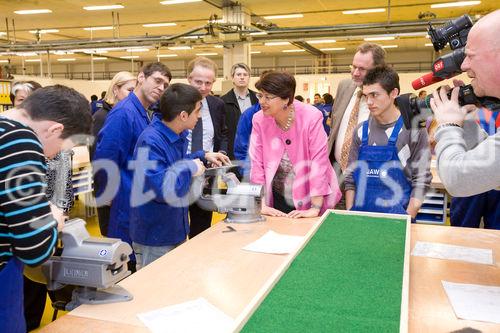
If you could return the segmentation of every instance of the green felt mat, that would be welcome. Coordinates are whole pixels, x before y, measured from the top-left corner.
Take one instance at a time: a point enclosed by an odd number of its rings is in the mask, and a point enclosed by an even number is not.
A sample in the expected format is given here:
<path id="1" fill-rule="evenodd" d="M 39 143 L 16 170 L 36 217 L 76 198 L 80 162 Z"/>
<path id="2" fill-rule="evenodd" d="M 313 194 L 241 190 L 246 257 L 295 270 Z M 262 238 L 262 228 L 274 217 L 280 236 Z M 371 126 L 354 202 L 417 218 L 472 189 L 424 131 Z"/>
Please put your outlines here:
<path id="1" fill-rule="evenodd" d="M 397 332 L 399 329 L 406 226 L 406 220 L 355 216 L 331 213 L 322 224 L 316 233 L 245 325 L 242 332 Z"/>

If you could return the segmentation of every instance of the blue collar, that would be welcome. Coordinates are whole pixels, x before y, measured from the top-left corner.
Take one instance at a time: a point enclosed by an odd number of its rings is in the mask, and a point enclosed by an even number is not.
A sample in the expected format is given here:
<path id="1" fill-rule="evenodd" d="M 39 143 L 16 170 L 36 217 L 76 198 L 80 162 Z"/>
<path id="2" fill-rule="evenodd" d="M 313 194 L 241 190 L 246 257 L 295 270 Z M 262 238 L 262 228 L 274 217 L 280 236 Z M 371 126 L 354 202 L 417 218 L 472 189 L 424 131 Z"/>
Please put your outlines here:
<path id="1" fill-rule="evenodd" d="M 165 136 L 170 143 L 174 143 L 180 140 L 182 140 L 186 138 L 188 134 L 188 131 L 184 131 L 179 134 L 180 135 L 177 134 L 171 129 L 167 126 L 162 121 L 159 117 L 154 117 L 152 124 L 163 136 Z"/>
<path id="2" fill-rule="evenodd" d="M 140 115 L 149 121 L 148 114 L 147 116 L 147 111 L 142 104 L 134 92 L 130 92 L 129 96 L 128 97 L 138 111 L 139 111 Z"/>

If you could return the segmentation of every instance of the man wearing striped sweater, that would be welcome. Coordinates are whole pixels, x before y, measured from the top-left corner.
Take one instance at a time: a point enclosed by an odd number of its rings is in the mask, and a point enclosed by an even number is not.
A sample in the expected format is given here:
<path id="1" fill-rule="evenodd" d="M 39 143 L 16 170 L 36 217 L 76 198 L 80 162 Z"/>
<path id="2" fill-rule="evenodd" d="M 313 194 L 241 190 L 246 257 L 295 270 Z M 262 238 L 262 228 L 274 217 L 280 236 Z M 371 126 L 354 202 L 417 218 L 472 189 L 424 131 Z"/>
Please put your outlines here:
<path id="1" fill-rule="evenodd" d="M 84 96 L 70 88 L 56 85 L 39 89 L 32 94 L 17 108 L 5 112 L 0 115 L 0 301 L 0 332 L 26 332 L 23 310 L 23 265 L 38 266 L 52 255 L 57 239 L 57 226 L 63 222 L 62 212 L 51 206 L 46 196 L 45 174 L 46 170 L 45 157 L 52 157 L 60 151 L 63 145 L 71 144 L 71 136 L 78 134 L 89 134 L 92 120 L 88 104 Z"/>

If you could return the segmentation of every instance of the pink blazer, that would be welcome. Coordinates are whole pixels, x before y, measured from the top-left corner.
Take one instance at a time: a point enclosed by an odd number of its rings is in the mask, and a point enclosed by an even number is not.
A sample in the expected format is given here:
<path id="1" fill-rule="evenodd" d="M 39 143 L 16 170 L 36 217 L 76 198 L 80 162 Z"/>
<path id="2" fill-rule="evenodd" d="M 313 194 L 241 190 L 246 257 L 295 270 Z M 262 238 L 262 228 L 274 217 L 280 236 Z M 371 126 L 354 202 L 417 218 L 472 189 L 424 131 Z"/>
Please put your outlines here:
<path id="1" fill-rule="evenodd" d="M 285 151 L 287 152 L 294 169 L 295 175 L 292 190 L 294 206 L 299 210 L 307 210 L 311 207 L 310 196 L 324 196 L 324 202 L 320 213 L 329 208 L 333 208 L 342 196 L 335 173 L 328 157 L 327 148 L 327 137 L 322 124 L 323 116 L 321 112 L 313 106 L 294 100 L 295 120 L 290 129 L 286 132 L 280 129 L 272 117 L 264 115 L 262 111 L 257 112 L 252 119 L 253 126 L 250 141 L 249 155 L 251 162 L 250 180 L 252 183 L 264 185 L 266 192 L 266 205 L 273 206 L 272 188 L 271 184 Z"/>

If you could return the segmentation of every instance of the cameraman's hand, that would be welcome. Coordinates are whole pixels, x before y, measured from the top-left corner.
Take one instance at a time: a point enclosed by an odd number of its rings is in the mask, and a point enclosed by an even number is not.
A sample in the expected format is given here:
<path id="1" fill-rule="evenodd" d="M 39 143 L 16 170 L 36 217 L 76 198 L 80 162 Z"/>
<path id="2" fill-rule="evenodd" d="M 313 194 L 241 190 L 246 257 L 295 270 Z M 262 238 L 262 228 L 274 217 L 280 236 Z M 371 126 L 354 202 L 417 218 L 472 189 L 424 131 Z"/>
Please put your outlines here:
<path id="1" fill-rule="evenodd" d="M 200 159 L 194 159 L 193 161 L 196 165 L 197 166 L 197 170 L 195 174 L 193 174 L 193 177 L 197 177 L 203 174 L 204 173 L 206 168 L 205 167 L 203 163 Z"/>
<path id="2" fill-rule="evenodd" d="M 224 154 L 220 153 L 211 152 L 207 152 L 205 155 L 205 159 L 209 162 L 210 162 L 212 167 L 219 167 L 229 165 L 231 165 L 231 161 L 230 161 L 229 157 Z"/>
<path id="3" fill-rule="evenodd" d="M 451 97 L 449 100 L 446 93 L 451 89 L 447 86 L 443 86 L 437 91 L 433 92 L 433 97 L 430 101 L 430 106 L 434 113 L 437 124 L 439 125 L 447 123 L 451 123 L 463 126 L 464 119 L 467 113 L 467 108 L 460 107 L 458 103 L 458 99 L 459 87 L 455 87 L 452 91 Z"/>

